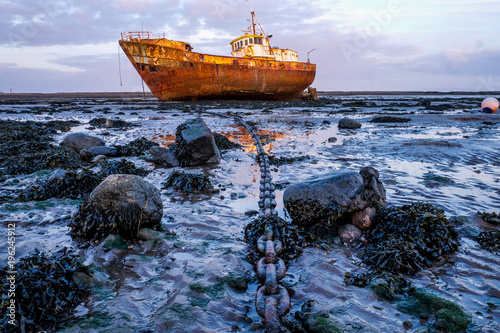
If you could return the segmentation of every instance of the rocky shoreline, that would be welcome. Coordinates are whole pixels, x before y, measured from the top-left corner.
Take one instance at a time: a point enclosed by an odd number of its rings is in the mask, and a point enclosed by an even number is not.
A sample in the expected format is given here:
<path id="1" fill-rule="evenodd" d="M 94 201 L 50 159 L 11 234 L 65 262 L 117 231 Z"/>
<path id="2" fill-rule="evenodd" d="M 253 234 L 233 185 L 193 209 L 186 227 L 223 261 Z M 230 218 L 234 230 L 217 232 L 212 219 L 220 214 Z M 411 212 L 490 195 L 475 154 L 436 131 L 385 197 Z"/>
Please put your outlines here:
<path id="1" fill-rule="evenodd" d="M 291 294 L 293 308 L 283 322 L 292 332 L 340 331 L 393 332 L 494 332 L 499 328 L 500 280 L 493 272 L 500 267 L 494 212 L 500 211 L 500 200 L 490 193 L 500 193 L 500 178 L 494 168 L 500 163 L 500 116 L 476 111 L 482 97 L 470 95 L 381 96 L 343 95 L 324 97 L 317 101 L 275 102 L 207 102 L 163 103 L 138 96 L 73 96 L 64 101 L 34 97 L 20 101 L 7 101 L 0 97 L 0 125 L 2 129 L 2 152 L 0 158 L 0 218 L 4 224 L 16 224 L 16 258 L 52 260 L 71 263 L 76 256 L 80 262 L 69 280 L 77 283 L 57 292 L 57 296 L 82 288 L 71 308 L 59 313 L 55 305 L 52 318 L 30 317 L 37 329 L 56 329 L 62 332 L 104 332 L 111 323 L 124 332 L 237 331 L 263 331 L 263 327 L 251 304 L 258 283 L 253 267 L 255 263 L 248 243 L 263 225 L 251 217 L 258 208 L 259 178 L 253 145 L 246 133 L 233 123 L 235 114 L 254 126 L 273 162 L 273 176 L 280 219 L 275 229 L 292 245 L 287 256 L 288 273 L 283 282 Z M 328 176 L 315 185 L 310 176 Z M 396 242 L 396 235 L 404 225 L 407 229 Z M 28 277 L 31 268 L 17 267 Z M 102 198 L 118 198 L 117 204 Z M 19 305 L 26 302 L 16 293 Z M 70 249 L 70 259 L 61 248 Z M 47 254 L 33 254 L 35 248 Z M 42 306 L 46 299 L 35 300 Z M 317 193 L 307 198 L 306 192 Z"/>

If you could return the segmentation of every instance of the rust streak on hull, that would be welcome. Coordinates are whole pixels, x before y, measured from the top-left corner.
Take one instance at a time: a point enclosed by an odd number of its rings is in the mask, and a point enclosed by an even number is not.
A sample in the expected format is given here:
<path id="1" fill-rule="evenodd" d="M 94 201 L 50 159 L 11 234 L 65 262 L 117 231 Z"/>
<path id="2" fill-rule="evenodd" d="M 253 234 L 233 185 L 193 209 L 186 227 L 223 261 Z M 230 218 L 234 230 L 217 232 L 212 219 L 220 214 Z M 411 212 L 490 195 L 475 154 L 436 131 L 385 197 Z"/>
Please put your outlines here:
<path id="1" fill-rule="evenodd" d="M 283 100 L 300 98 L 302 92 L 315 80 L 316 65 L 308 63 L 287 61 L 279 61 L 255 58 L 246 58 L 219 56 L 192 52 L 188 43 L 161 39 L 147 39 L 123 40 L 119 42 L 123 50 L 153 94 L 162 101 L 213 99 L 260 99 Z"/>

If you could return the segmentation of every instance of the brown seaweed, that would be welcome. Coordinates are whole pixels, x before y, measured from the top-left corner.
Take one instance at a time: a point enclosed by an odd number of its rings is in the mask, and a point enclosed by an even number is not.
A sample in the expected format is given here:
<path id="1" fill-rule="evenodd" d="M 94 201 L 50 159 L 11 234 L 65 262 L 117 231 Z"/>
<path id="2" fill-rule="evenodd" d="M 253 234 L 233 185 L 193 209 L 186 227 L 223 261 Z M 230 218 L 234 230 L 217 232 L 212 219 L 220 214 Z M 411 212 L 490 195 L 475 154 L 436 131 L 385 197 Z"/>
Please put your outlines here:
<path id="1" fill-rule="evenodd" d="M 37 332 L 50 329 L 55 331 L 59 324 L 70 318 L 75 307 L 82 302 L 90 292 L 87 286 L 78 285 L 72 278 L 77 271 L 90 276 L 88 268 L 81 263 L 76 255 L 69 253 L 67 247 L 50 255 L 37 250 L 31 255 L 20 259 L 13 269 L 6 267 L 0 273 L 2 283 L 0 283 L 2 294 L 7 295 L 6 291 L 10 288 L 7 278 L 11 275 L 10 271 L 16 271 L 15 284 L 16 326 L 9 324 L 10 319 L 7 315 L 8 311 L 3 311 L 1 322 L 2 332 Z M 1 298 L 2 309 L 7 309 L 7 302 L 11 301 L 7 298 Z"/>

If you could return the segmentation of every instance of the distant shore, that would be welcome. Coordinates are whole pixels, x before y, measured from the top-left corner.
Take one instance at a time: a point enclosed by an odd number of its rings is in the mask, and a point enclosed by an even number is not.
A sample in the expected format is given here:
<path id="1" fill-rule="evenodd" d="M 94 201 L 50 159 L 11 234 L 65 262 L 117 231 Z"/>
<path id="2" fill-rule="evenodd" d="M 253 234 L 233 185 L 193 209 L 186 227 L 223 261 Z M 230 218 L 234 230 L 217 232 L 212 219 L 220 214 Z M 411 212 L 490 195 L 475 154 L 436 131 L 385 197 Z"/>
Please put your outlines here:
<path id="1" fill-rule="evenodd" d="M 115 99 L 138 98 L 154 98 L 153 94 L 149 92 L 144 93 L 142 92 L 72 92 L 70 93 L 0 93 L 0 100 L 21 100 L 44 99 L 73 99 L 77 98 L 82 99 Z M 449 92 L 429 91 L 319 91 L 318 96 L 342 96 L 365 95 L 374 95 L 378 96 L 389 95 L 407 95 L 411 96 L 440 95 L 466 95 L 489 96 L 500 96 L 500 91 L 478 92 L 456 91 Z"/>

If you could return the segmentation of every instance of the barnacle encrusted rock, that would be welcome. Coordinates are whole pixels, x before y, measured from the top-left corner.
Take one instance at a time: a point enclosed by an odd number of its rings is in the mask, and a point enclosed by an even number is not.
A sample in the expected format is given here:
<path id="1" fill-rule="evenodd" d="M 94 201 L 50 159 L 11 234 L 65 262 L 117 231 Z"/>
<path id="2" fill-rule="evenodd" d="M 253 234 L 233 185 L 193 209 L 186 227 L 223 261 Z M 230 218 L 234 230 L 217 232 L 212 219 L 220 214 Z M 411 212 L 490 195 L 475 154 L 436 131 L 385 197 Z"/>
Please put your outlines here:
<path id="1" fill-rule="evenodd" d="M 102 240 L 110 234 L 118 234 L 128 239 L 135 239 L 140 228 L 155 228 L 159 227 L 163 213 L 163 206 L 159 189 L 138 176 L 121 174 L 109 176 L 100 184 L 94 190 L 79 208 L 78 212 L 74 215 L 71 224 L 73 236 L 85 239 L 91 239 Z"/>

